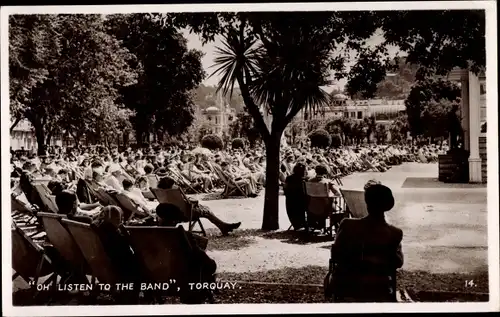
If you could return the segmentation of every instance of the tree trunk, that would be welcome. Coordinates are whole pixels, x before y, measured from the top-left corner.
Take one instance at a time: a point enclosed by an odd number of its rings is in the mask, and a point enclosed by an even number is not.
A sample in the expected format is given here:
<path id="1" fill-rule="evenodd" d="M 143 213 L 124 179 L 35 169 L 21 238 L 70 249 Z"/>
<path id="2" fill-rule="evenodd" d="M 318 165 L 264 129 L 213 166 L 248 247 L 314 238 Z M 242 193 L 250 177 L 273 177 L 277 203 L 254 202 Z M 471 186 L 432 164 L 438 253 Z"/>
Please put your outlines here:
<path id="1" fill-rule="evenodd" d="M 53 133 L 51 132 L 50 131 L 46 138 L 45 144 L 49 145 L 49 146 L 51 145 L 51 141 Z"/>
<path id="2" fill-rule="evenodd" d="M 275 230 L 279 229 L 279 168 L 280 134 L 276 136 L 273 132 L 270 138 L 272 140 L 266 143 L 266 174 L 265 197 L 262 230 Z"/>
<path id="3" fill-rule="evenodd" d="M 123 132 L 123 143 L 125 148 L 128 147 L 129 139 L 129 131 L 127 130 Z"/>
<path id="4" fill-rule="evenodd" d="M 35 120 L 35 122 L 32 122 L 35 129 L 35 134 L 37 142 L 37 155 L 45 155 L 45 133 L 44 128 L 42 124 L 39 120 Z"/>

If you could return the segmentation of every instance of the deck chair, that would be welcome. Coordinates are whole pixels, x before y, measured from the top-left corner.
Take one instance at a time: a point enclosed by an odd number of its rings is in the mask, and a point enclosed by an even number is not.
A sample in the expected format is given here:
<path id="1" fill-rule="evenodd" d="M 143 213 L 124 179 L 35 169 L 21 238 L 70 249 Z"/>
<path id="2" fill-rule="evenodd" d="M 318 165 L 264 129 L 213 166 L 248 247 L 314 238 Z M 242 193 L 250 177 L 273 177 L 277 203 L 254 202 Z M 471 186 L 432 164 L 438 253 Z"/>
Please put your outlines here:
<path id="1" fill-rule="evenodd" d="M 146 176 L 149 186 L 149 187 L 156 188 L 158 187 L 158 181 L 159 183 L 158 176 L 155 174 L 149 174 Z"/>
<path id="2" fill-rule="evenodd" d="M 119 204 L 117 200 L 113 195 L 108 192 L 103 188 L 100 188 L 95 192 L 99 195 L 97 196 L 101 204 L 102 204 L 105 206 L 111 205 L 115 205 L 118 206 Z"/>
<path id="3" fill-rule="evenodd" d="M 193 193 L 197 194 L 201 193 L 199 191 L 194 188 L 191 184 L 191 182 L 184 177 L 181 172 L 174 168 L 169 167 L 166 169 L 168 169 L 171 175 L 174 179 L 177 184 L 186 188 L 186 189 L 190 189 Z"/>
<path id="4" fill-rule="evenodd" d="M 217 176 L 225 185 L 224 191 L 223 192 L 221 197 L 226 198 L 232 195 L 239 193 L 247 198 L 248 196 L 246 192 L 233 180 L 226 177 L 222 170 L 222 168 L 218 165 L 214 163 L 213 164 L 209 164 L 211 165 L 213 170 L 216 174 Z"/>
<path id="5" fill-rule="evenodd" d="M 44 184 L 36 184 L 35 183 L 34 188 L 38 193 L 44 206 L 42 207 L 43 211 L 57 213 L 58 211 L 57 205 L 55 203 L 55 197 L 50 197 L 53 196 L 49 188 Z"/>
<path id="6" fill-rule="evenodd" d="M 21 218 L 26 218 L 25 221 L 27 224 L 32 223 L 33 219 L 36 218 L 36 211 L 26 203 L 21 200 L 17 197 L 13 195 L 11 195 L 11 208 L 12 216 L 13 220 L 18 220 Z"/>
<path id="7" fill-rule="evenodd" d="M 180 294 L 188 294 L 191 292 L 187 283 L 192 282 L 201 282 L 201 275 L 199 269 L 195 269 L 197 261 L 194 257 L 193 248 L 182 226 L 173 227 L 125 226 L 131 246 L 141 260 L 144 270 L 144 276 L 152 282 L 170 282 L 172 279 L 176 281 L 174 287 L 169 287 L 176 292 L 180 287 Z M 211 299 L 211 295 L 207 296 Z"/>
<path id="8" fill-rule="evenodd" d="M 85 275 L 88 271 L 88 266 L 82 253 L 71 234 L 62 223 L 61 220 L 67 216 L 55 214 L 39 212 L 39 216 L 41 217 L 48 239 L 67 263 L 68 274 L 62 284 L 73 277 L 82 277 L 82 281 L 85 282 L 84 278 L 86 279 Z"/>
<path id="9" fill-rule="evenodd" d="M 207 236 L 204 228 L 199 217 L 193 217 L 193 204 L 186 196 L 182 189 L 178 188 L 170 189 L 166 189 L 150 188 L 151 191 L 155 196 L 159 203 L 164 203 L 171 204 L 177 207 L 184 215 L 188 220 L 189 228 L 189 232 L 198 233 L 202 234 L 203 236 Z M 195 231 L 193 230 L 197 223 L 201 230 Z"/>
<path id="10" fill-rule="evenodd" d="M 93 276 L 101 283 L 115 284 L 121 282 L 115 268 L 105 250 L 98 235 L 89 224 L 78 222 L 63 218 L 61 221 L 68 230 L 81 251 L 83 256 L 88 264 Z"/>
<path id="11" fill-rule="evenodd" d="M 352 190 L 346 190 L 340 189 L 346 205 L 346 210 L 349 215 L 353 218 L 362 218 L 368 216 L 368 211 L 364 199 L 364 191 Z"/>
<path id="12" fill-rule="evenodd" d="M 316 182 L 306 182 L 304 186 L 308 201 L 307 212 L 307 221 L 308 225 L 315 222 L 321 225 L 322 223 L 323 231 L 333 237 L 333 228 L 337 229 L 340 222 L 345 216 L 345 214 L 339 203 L 340 197 L 336 196 L 330 196 L 329 191 L 328 184 Z M 328 226 L 326 224 L 326 219 L 330 220 Z"/>
<path id="13" fill-rule="evenodd" d="M 34 297 L 38 295 L 37 287 L 40 277 L 50 275 L 48 279 L 42 284 L 47 285 L 53 282 L 55 284 L 57 281 L 57 274 L 56 274 L 50 258 L 45 253 L 44 249 L 30 238 L 18 227 L 14 224 L 11 229 L 12 239 L 12 268 L 16 273 L 12 276 L 12 280 L 15 280 L 19 276 L 24 279 L 27 283 L 34 282 L 34 286 L 31 286 L 34 291 Z"/>
<path id="14" fill-rule="evenodd" d="M 150 191 L 142 191 L 142 195 L 143 193 L 144 198 L 151 200 L 155 200 L 156 198 L 153 193 L 149 190 Z"/>
<path id="15" fill-rule="evenodd" d="M 113 195 L 116 199 L 123 212 L 124 219 L 124 223 L 128 223 L 135 215 L 139 215 L 140 213 L 138 209 L 139 207 L 128 197 L 124 194 L 122 193 L 117 193 Z"/>

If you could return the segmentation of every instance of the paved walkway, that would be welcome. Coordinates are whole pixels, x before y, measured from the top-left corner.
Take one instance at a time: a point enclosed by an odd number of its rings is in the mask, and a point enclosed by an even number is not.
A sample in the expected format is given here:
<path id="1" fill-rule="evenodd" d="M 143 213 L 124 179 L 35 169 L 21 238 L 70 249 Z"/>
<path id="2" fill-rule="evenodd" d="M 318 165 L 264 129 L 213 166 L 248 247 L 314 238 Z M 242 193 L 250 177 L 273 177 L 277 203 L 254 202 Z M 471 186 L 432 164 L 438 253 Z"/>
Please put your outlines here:
<path id="1" fill-rule="evenodd" d="M 405 259 L 404 269 L 409 271 L 422 270 L 432 273 L 470 273 L 487 270 L 487 224 L 486 188 L 465 188 L 452 185 L 442 188 L 402 188 L 407 177 L 437 177 L 437 164 L 407 163 L 393 168 L 385 173 L 357 173 L 343 179 L 345 189 L 361 189 L 367 180 L 374 178 L 379 180 L 392 189 L 397 203 L 393 210 L 387 214 L 388 221 L 402 229 L 404 233 L 403 248 Z M 276 239 L 265 239 L 261 237 L 244 237 L 252 241 L 247 247 L 238 250 L 218 251 L 209 251 L 209 255 L 217 261 L 220 272 L 251 272 L 291 267 L 299 268 L 309 265 L 327 266 L 329 255 L 328 247 L 332 242 L 303 245 L 286 243 Z M 222 219 L 230 222 L 242 221 L 241 229 L 259 229 L 262 223 L 263 193 L 259 197 L 244 199 L 239 198 L 233 199 L 202 201 Z M 286 214 L 284 196 L 280 196 L 279 222 L 281 230 L 286 230 L 290 224 Z M 204 219 L 203 224 L 208 228 L 214 227 Z"/>

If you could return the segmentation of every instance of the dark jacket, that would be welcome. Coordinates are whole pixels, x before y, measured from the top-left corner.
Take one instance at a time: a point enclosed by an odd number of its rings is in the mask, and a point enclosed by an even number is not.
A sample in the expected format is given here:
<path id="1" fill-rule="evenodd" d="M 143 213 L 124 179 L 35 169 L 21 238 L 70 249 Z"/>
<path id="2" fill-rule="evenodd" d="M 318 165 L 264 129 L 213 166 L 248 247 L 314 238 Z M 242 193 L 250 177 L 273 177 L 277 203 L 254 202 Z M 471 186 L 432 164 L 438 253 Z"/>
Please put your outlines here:
<path id="1" fill-rule="evenodd" d="M 286 208 L 287 214 L 292 225 L 296 229 L 304 227 L 306 222 L 305 215 L 307 207 L 307 201 L 304 186 L 305 179 L 299 176 L 292 174 L 286 178 L 284 188 Z"/>
<path id="2" fill-rule="evenodd" d="M 394 281 L 396 269 L 403 266 L 403 256 L 401 248 L 403 233 L 401 229 L 388 224 L 382 219 L 376 219 L 369 216 L 361 219 L 344 219 L 341 223 L 331 251 L 333 260 L 337 265 L 336 274 L 338 278 L 338 286 L 335 291 L 338 296 L 353 301 L 378 302 L 391 301 L 395 300 L 395 285 Z"/>

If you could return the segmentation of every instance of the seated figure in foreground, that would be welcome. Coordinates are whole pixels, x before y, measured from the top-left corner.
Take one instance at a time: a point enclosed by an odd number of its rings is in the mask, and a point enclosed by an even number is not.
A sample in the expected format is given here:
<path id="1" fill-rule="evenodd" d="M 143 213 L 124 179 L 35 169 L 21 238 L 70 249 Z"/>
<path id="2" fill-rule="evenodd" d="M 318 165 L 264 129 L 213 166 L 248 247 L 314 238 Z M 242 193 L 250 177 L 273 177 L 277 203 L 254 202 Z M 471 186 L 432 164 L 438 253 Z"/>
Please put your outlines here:
<path id="1" fill-rule="evenodd" d="M 336 266 L 332 279 L 335 302 L 390 302 L 395 301 L 395 271 L 403 266 L 403 256 L 401 245 L 403 234 L 402 230 L 387 223 L 383 214 L 392 209 L 395 203 L 391 190 L 380 183 L 370 182 L 365 187 L 365 200 L 369 215 L 361 219 L 344 219 L 341 223 L 334 243 L 331 250 L 331 259 Z"/>

